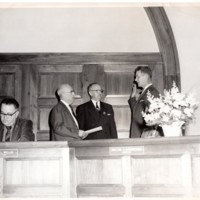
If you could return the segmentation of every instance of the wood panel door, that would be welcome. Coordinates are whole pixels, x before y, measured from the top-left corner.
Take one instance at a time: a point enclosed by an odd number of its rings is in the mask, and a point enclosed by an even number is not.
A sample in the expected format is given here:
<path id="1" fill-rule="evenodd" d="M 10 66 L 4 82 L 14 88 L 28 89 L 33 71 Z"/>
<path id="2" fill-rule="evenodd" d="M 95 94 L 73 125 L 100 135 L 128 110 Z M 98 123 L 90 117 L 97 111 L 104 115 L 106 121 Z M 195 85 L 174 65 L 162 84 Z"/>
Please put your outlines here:
<path id="1" fill-rule="evenodd" d="M 132 86 L 134 70 L 139 65 L 135 64 L 106 63 L 94 64 L 87 64 L 71 65 L 36 65 L 32 66 L 33 71 L 31 81 L 31 97 L 32 113 L 31 118 L 34 123 L 34 128 L 37 133 L 37 140 L 49 140 L 49 113 L 52 108 L 57 102 L 55 95 L 56 90 L 59 85 L 63 83 L 69 83 L 73 87 L 76 94 L 76 98 L 73 106 L 75 110 L 77 106 L 89 100 L 89 97 L 87 93 L 87 88 L 90 83 L 97 82 L 102 86 L 105 92 L 103 101 L 112 105 L 114 110 L 116 124 L 119 138 L 129 138 L 129 133 L 131 114 L 128 104 L 128 100 Z M 163 72 L 162 65 L 159 64 L 150 66 L 153 71 L 153 81 L 156 87 L 161 91 L 163 90 Z"/>
<path id="2" fill-rule="evenodd" d="M 20 66 L 18 65 L 0 65 L 0 101 L 7 96 L 11 96 L 15 98 L 19 103 L 21 106 L 22 90 L 22 71 Z M 21 109 L 22 105 L 21 107 L 20 105 L 20 111 Z"/>

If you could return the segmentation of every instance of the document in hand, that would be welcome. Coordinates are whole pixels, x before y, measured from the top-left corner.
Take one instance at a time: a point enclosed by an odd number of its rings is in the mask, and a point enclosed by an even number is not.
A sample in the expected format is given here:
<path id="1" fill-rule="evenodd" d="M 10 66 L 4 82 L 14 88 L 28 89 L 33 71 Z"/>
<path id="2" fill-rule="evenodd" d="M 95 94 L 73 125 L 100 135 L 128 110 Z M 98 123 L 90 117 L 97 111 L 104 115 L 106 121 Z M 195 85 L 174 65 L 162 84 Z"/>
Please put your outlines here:
<path id="1" fill-rule="evenodd" d="M 85 133 L 90 134 L 98 131 L 103 130 L 102 127 L 103 126 L 100 126 L 86 131 L 85 132 Z"/>

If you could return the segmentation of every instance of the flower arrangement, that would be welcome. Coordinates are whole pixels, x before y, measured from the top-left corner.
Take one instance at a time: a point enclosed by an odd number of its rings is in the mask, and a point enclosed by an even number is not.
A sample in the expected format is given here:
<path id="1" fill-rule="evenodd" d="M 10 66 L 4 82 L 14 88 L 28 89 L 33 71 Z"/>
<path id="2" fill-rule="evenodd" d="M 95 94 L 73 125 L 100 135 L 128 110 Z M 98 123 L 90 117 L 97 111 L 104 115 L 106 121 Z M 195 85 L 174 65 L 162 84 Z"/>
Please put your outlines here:
<path id="1" fill-rule="evenodd" d="M 164 90 L 164 95 L 160 94 L 160 98 L 154 98 L 154 96 L 150 94 L 150 91 L 147 95 L 147 98 L 150 103 L 149 108 L 145 111 L 147 112 L 142 112 L 145 122 L 149 125 L 157 125 L 161 126 L 166 125 L 170 125 L 175 123 L 179 125 L 180 126 L 188 122 L 193 119 L 194 111 L 198 108 L 199 102 L 197 102 L 192 94 L 185 95 L 185 94 L 180 93 L 178 88 L 175 83 L 174 81 L 171 90 Z"/>

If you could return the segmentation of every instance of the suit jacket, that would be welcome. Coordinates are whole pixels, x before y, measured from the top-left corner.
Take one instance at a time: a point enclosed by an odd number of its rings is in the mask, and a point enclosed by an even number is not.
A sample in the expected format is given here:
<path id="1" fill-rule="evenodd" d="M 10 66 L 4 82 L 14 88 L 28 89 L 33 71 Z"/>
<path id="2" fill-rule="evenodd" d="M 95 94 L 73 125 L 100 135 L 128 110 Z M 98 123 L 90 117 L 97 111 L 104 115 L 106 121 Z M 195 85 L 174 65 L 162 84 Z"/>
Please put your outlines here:
<path id="1" fill-rule="evenodd" d="M 23 119 L 18 117 L 16 120 L 14 127 L 12 131 L 12 134 L 11 141 L 23 142 L 24 141 L 34 141 L 33 125 L 31 120 Z M 4 140 L 3 139 L 4 126 L 1 121 L 0 124 L 0 141 Z"/>
<path id="2" fill-rule="evenodd" d="M 88 102 L 78 106 L 76 110 L 77 118 L 79 125 L 80 129 L 85 130 L 83 131 L 87 130 L 98 127 L 98 126 L 102 126 L 103 130 L 91 134 L 86 137 L 85 139 L 100 139 L 117 138 L 116 123 L 115 125 L 114 116 L 114 112 L 112 106 L 108 104 L 101 102 L 100 103 L 100 111 L 97 111 L 92 101 L 88 101 Z"/>
<path id="3" fill-rule="evenodd" d="M 130 138 L 140 138 L 144 129 L 149 129 L 150 127 L 146 125 L 145 121 L 141 113 L 143 111 L 148 107 L 150 103 L 149 102 L 147 99 L 147 95 L 148 91 L 155 97 L 159 97 L 159 93 L 157 89 L 152 85 L 149 86 L 149 87 L 145 89 L 136 101 L 135 97 L 128 100 L 129 106 L 130 104 L 131 114 L 131 121 L 130 134 Z M 158 128 L 160 133 L 161 136 L 162 134 L 162 129 Z"/>
<path id="4" fill-rule="evenodd" d="M 79 135 L 78 137 L 79 130 L 70 112 L 66 106 L 60 100 L 53 108 L 50 113 L 50 117 L 49 118 L 51 135 L 50 140 L 57 141 L 70 141 L 78 139 L 80 139 Z"/>

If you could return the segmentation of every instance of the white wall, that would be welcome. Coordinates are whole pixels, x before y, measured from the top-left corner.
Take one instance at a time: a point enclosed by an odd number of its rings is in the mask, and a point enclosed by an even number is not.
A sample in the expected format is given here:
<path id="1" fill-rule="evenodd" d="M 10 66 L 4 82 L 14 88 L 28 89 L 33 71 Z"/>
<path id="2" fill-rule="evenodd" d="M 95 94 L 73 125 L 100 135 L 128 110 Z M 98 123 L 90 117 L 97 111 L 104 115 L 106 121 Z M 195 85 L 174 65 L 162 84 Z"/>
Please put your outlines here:
<path id="1" fill-rule="evenodd" d="M 178 7 L 172 6 L 170 7 L 165 7 L 165 9 L 171 24 L 175 38 L 177 46 L 179 57 L 181 73 L 181 83 L 183 93 L 191 92 L 196 93 L 196 96 L 200 102 L 200 77 L 199 79 L 200 73 L 200 6 L 180 6 Z M 200 134 L 200 107 L 196 112 L 196 120 L 190 124 L 189 129 L 190 134 L 194 134 L 195 135 Z"/>
<path id="2" fill-rule="evenodd" d="M 158 48 L 154 34 L 150 23 L 143 7 L 100 7 L 96 6 L 90 7 L 77 7 L 49 8 L 16 8 L 0 9 L 0 25 L 1 29 L 0 34 L 0 52 L 80 52 L 158 52 Z"/>

